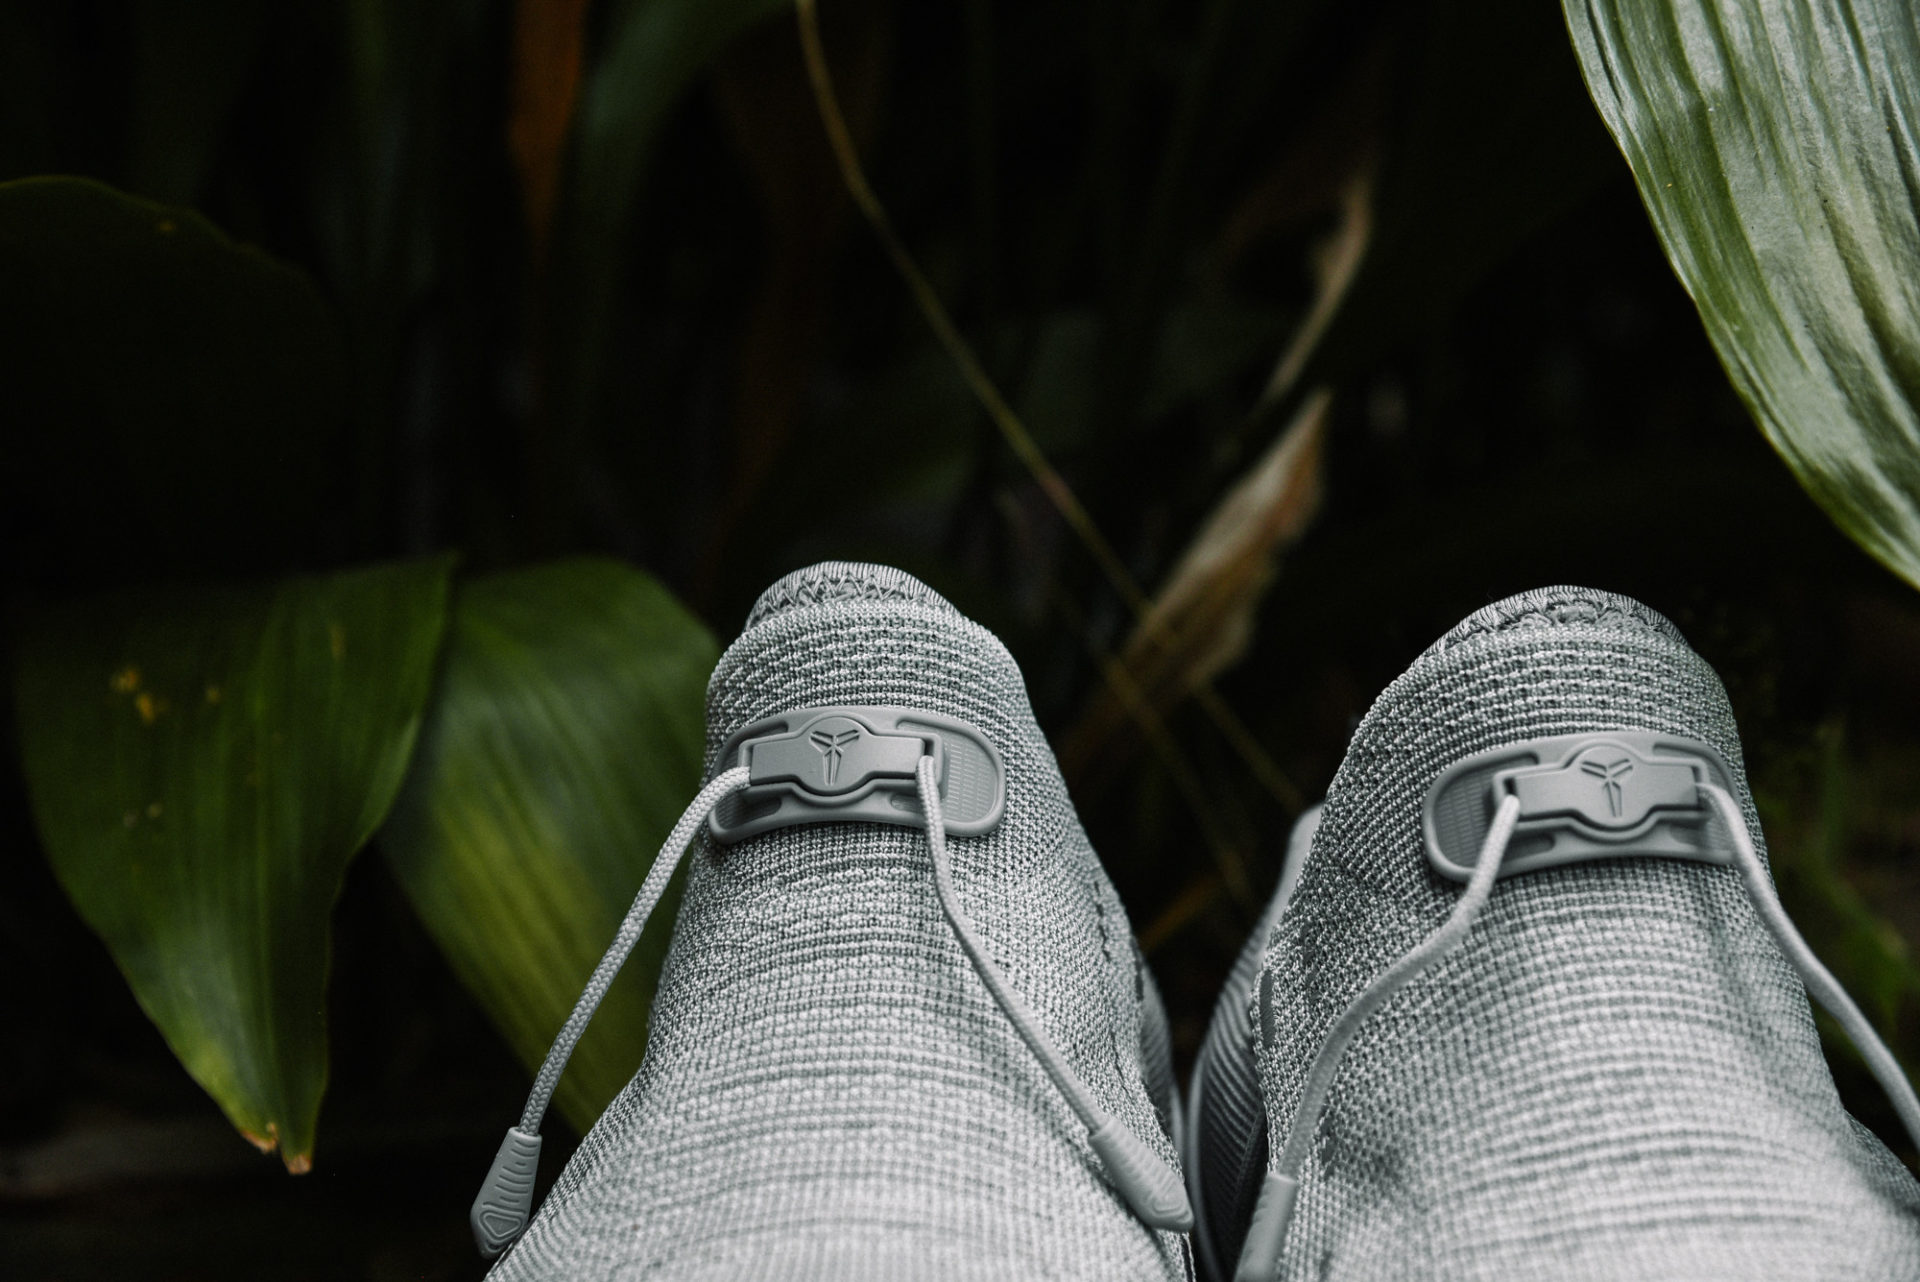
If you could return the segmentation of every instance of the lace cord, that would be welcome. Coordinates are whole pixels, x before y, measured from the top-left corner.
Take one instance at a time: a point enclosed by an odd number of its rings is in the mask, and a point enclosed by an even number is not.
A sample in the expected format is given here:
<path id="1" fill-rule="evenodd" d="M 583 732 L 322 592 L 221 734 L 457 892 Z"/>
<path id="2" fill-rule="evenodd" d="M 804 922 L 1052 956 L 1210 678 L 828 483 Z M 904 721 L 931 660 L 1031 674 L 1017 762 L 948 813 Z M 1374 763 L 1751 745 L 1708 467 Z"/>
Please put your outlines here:
<path id="1" fill-rule="evenodd" d="M 560 1029 L 536 1077 L 520 1122 L 521 1130 L 536 1134 L 567 1062 L 612 983 L 637 942 L 648 919 L 698 831 L 721 799 L 748 785 L 748 769 L 738 765 L 718 775 L 699 792 L 669 834 L 621 924 L 564 1025 Z"/>
<path id="2" fill-rule="evenodd" d="M 935 886 L 939 901 L 952 931 L 988 991 L 1083 1124 L 1091 1131 L 1104 1119 L 1078 1077 L 1050 1041 L 1020 997 L 1008 985 L 996 964 L 988 957 L 954 889 L 944 830 L 943 809 L 934 775 L 934 761 L 930 756 L 921 758 L 915 771 L 932 857 Z"/>
<path id="3" fill-rule="evenodd" d="M 953 885 L 934 758 L 923 755 L 916 768 L 916 782 L 931 853 L 937 897 L 954 935 L 988 992 L 1089 1133 L 1089 1138 L 1116 1189 L 1138 1217 L 1154 1228 L 1186 1233 L 1192 1226 L 1192 1212 L 1180 1174 L 1136 1138 L 1120 1119 L 1105 1112 L 1094 1102 L 1081 1080 L 985 951 Z"/>
<path id="4" fill-rule="evenodd" d="M 470 1220 L 480 1252 L 489 1259 L 502 1251 L 523 1232 L 530 1217 L 532 1192 L 540 1145 L 539 1129 L 567 1062 L 612 983 L 640 937 L 648 919 L 702 825 L 723 798 L 749 785 L 749 771 L 738 765 L 713 778 L 693 799 L 663 844 L 626 915 L 543 1061 L 518 1124 L 509 1130 L 472 1208 Z"/>
<path id="5" fill-rule="evenodd" d="M 1331 1088 L 1351 1042 L 1363 1023 L 1392 997 L 1462 943 L 1488 900 L 1521 808 L 1519 798 L 1509 795 L 1499 805 L 1466 889 L 1443 924 L 1394 963 L 1353 1000 L 1331 1028 L 1307 1076 L 1301 1098 L 1275 1169 L 1296 1179 L 1305 1161 Z"/>
<path id="6" fill-rule="evenodd" d="M 1401 957 L 1353 999 L 1331 1027 L 1310 1068 L 1284 1144 L 1266 1176 L 1235 1273 L 1235 1282 L 1268 1282 L 1277 1275 L 1280 1254 L 1293 1211 L 1299 1180 L 1330 1091 L 1349 1046 L 1361 1026 L 1378 1008 L 1462 943 L 1489 897 L 1522 805 L 1517 797 L 1509 794 L 1499 805 L 1464 893 L 1441 925 Z"/>
<path id="7" fill-rule="evenodd" d="M 1911 1141 L 1920 1149 L 1920 1099 L 1898 1061 L 1842 985 L 1815 956 L 1785 912 L 1765 872 L 1737 804 L 1723 787 L 1702 781 L 1698 788 L 1711 802 L 1727 830 L 1749 898 L 1779 948 L 1797 970 L 1811 997 L 1839 1023 L 1892 1103 Z"/>

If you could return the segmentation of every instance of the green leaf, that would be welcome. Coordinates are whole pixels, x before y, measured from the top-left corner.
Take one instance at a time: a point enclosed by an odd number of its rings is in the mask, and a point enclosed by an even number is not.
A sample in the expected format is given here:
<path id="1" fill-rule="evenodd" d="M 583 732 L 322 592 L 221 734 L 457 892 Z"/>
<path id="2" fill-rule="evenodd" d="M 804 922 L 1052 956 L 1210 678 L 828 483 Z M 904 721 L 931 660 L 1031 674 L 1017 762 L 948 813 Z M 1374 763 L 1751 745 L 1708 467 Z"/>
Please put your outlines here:
<path id="1" fill-rule="evenodd" d="M 1920 33 L 1907 0 L 1820 0 L 1758 7 L 1733 0 L 1562 0 L 1591 95 L 1629 162 L 1653 224 L 1735 387 L 1768 438 L 1808 491 L 1842 529 L 1896 573 L 1920 587 L 1920 302 Z"/>
<path id="2" fill-rule="evenodd" d="M 312 553 L 336 496 L 331 491 L 346 418 L 344 348 L 332 315 L 308 280 L 295 269 L 233 241 L 191 210 L 128 197 L 90 179 L 40 178 L 0 184 L 0 388 L 5 388 L 5 430 L 0 432 L 0 500 L 21 540 L 17 563 L 57 578 L 63 568 L 93 579 L 138 580 L 146 570 L 260 571 Z"/>
<path id="3" fill-rule="evenodd" d="M 537 1068 L 628 908 L 663 840 L 699 787 L 703 756 L 705 683 L 718 653 L 713 637 L 665 589 L 639 571 L 605 560 L 572 560 L 480 579 L 461 586 L 456 598 L 445 666 L 413 774 L 381 839 L 393 867 L 431 934 L 530 1071 Z M 637 1069 L 645 1046 L 647 1011 L 677 904 L 677 887 L 659 908 L 571 1060 L 555 1097 L 566 1118 L 582 1133 Z"/>
<path id="4" fill-rule="evenodd" d="M 188 1070 L 251 1141 L 266 1151 L 278 1145 L 289 1170 L 308 1169 L 327 1068 L 324 996 L 329 960 L 328 920 L 348 862 L 380 823 L 400 786 L 421 720 L 444 624 L 449 562 L 440 558 L 244 589 L 127 593 L 39 613 L 24 628 L 17 676 L 19 736 L 33 813 L 52 867 L 83 917 L 105 942 L 142 1005 Z"/>
<path id="5" fill-rule="evenodd" d="M 756 23 L 791 7 L 791 0 L 616 0 L 607 16 L 603 51 L 587 75 L 575 118 L 571 170 L 566 180 L 551 286 L 553 323 L 561 332 L 552 358 L 554 414 L 562 429 L 579 432 L 592 419 L 610 345 L 617 300 L 628 282 L 632 221 L 643 178 L 661 127 L 690 84 L 737 35 Z"/>

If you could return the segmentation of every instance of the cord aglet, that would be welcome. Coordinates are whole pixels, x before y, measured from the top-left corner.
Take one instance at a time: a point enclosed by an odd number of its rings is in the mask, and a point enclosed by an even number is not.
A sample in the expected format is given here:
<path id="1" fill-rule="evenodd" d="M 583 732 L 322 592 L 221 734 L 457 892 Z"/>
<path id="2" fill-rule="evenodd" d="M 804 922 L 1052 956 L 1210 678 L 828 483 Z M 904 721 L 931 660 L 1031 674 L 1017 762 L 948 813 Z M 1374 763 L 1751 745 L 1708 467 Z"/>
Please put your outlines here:
<path id="1" fill-rule="evenodd" d="M 1153 1228 L 1182 1233 L 1191 1231 L 1194 1222 L 1191 1207 L 1181 1176 L 1163 1159 L 1146 1146 L 1116 1117 L 1109 1116 L 1089 1134 L 1091 1145 L 1100 1158 L 1115 1188 L 1141 1220 Z"/>
<path id="2" fill-rule="evenodd" d="M 524 1232 L 529 1221 L 541 1142 L 540 1136 L 513 1127 L 507 1132 L 472 1207 L 470 1221 L 478 1248 L 483 1257 L 491 1259 L 499 1255 Z"/>
<path id="3" fill-rule="evenodd" d="M 1234 1275 L 1234 1282 L 1274 1282 L 1278 1278 L 1282 1251 L 1296 1201 L 1299 1184 L 1296 1178 L 1269 1172 L 1265 1177 Z"/>

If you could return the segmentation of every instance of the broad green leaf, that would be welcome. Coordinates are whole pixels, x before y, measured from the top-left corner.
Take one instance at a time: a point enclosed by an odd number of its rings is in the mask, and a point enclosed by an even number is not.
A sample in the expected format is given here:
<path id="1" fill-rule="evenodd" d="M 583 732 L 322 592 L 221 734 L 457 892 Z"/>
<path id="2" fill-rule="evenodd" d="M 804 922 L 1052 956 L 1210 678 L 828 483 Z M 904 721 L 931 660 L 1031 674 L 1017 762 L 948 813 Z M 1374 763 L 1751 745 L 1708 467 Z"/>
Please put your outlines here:
<path id="1" fill-rule="evenodd" d="M 138 580 L 144 571 L 258 571 L 312 555 L 329 509 L 346 416 L 344 349 L 333 316 L 300 272 L 228 237 L 190 210 L 132 198 L 88 179 L 40 178 L 0 184 L 0 381 L 5 407 L 0 442 L 0 495 L 9 525 L 20 532 L 18 563 L 58 579 L 64 569 L 87 579 Z"/>
<path id="2" fill-rule="evenodd" d="M 413 773 L 381 840 L 390 862 L 431 934 L 530 1071 L 537 1068 L 628 908 L 663 840 L 700 785 L 705 683 L 718 651 L 703 626 L 650 577 L 614 562 L 575 559 L 464 583 L 456 596 L 444 669 Z M 645 1044 L 648 1005 L 671 929 L 678 893 L 669 893 L 573 1055 L 556 1097 L 564 1116 L 582 1133 L 637 1069 Z"/>
<path id="3" fill-rule="evenodd" d="M 616 0 L 607 12 L 603 48 L 586 78 L 574 120 L 571 168 L 562 193 L 550 287 L 551 312 L 558 340 L 551 358 L 553 407 L 558 424 L 565 430 L 581 430 L 593 416 L 611 342 L 611 329 L 620 292 L 628 283 L 632 218 L 654 143 L 667 116 L 689 86 L 733 38 L 752 25 L 791 7 L 791 0 Z"/>
<path id="4" fill-rule="evenodd" d="M 1732 0 L 1562 0 L 1591 96 L 1628 160 L 1653 224 L 1730 377 L 1767 437 L 1811 495 L 1843 530 L 1896 573 L 1920 587 L 1920 226 L 1920 30 L 1908 0 L 1818 0 L 1757 6 Z"/>
<path id="5" fill-rule="evenodd" d="M 23 630 L 16 684 L 19 741 L 35 821 L 55 873 L 181 1061 L 247 1138 L 266 1151 L 278 1146 L 290 1171 L 308 1169 L 327 1068 L 324 1004 L 329 958 L 328 922 L 347 864 L 383 819 L 403 779 L 431 682 L 444 624 L 449 563 L 444 558 L 242 588 L 119 594 L 34 615 Z"/>

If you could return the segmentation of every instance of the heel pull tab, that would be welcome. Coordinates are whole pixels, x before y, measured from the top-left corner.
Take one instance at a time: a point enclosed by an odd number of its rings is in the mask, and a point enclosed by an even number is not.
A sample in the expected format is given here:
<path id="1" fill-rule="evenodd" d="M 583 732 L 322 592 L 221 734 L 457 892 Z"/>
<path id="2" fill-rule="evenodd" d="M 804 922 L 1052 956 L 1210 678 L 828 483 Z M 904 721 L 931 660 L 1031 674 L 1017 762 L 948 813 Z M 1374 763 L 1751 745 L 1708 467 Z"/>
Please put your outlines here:
<path id="1" fill-rule="evenodd" d="M 470 1222 L 480 1254 L 489 1259 L 498 1256 L 524 1232 L 528 1224 L 542 1138 L 515 1127 L 507 1132 L 470 1212 Z"/>

